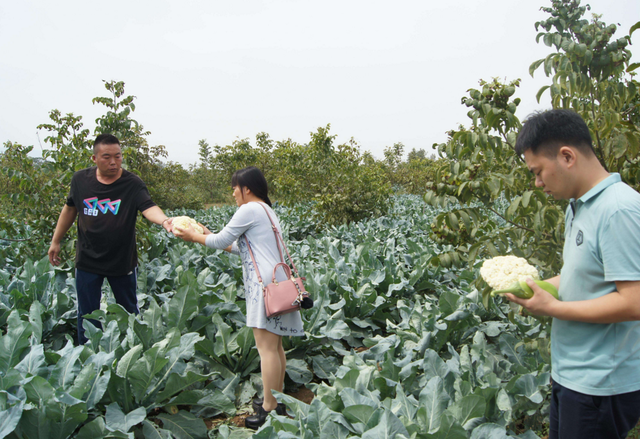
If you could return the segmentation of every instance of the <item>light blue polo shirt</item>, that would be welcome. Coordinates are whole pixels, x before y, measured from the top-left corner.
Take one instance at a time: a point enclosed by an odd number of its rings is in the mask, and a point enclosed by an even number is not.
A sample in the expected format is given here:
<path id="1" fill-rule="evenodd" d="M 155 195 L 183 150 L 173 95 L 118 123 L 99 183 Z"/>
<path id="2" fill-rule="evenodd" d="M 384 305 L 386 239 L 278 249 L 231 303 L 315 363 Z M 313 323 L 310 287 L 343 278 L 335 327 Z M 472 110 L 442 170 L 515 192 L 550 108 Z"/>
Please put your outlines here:
<path id="1" fill-rule="evenodd" d="M 619 174 L 613 173 L 577 200 L 572 200 L 565 217 L 565 240 L 559 292 L 560 299 L 566 302 L 593 299 L 616 291 L 615 281 L 640 281 L 640 194 L 622 182 Z M 552 369 L 552 379 L 565 387 L 585 394 L 602 396 L 619 394 L 640 390 L 640 321 L 609 324 L 596 324 L 561 320 L 553 318 L 551 339 Z"/>

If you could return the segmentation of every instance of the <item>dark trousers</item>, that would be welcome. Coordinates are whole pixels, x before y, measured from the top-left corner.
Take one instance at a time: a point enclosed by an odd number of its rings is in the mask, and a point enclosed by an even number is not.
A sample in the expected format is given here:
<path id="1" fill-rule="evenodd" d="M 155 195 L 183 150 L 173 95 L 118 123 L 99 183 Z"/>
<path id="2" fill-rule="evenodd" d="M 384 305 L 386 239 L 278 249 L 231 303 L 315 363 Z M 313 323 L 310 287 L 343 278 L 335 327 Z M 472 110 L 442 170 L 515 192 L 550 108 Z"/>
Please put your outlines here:
<path id="1" fill-rule="evenodd" d="M 106 277 L 114 294 L 117 303 L 124 307 L 128 312 L 138 314 L 137 298 L 136 294 L 137 278 L 137 269 L 127 275 L 121 276 L 104 276 L 76 269 L 76 287 L 78 303 L 78 317 L 77 321 L 78 333 L 78 342 L 82 344 L 86 343 L 85 331 L 83 325 L 83 316 L 92 312 L 100 308 L 101 294 L 102 285 Z M 97 327 L 101 328 L 100 322 L 92 319 L 88 320 Z"/>
<path id="2" fill-rule="evenodd" d="M 635 427 L 640 417 L 640 391 L 608 396 L 592 396 L 573 391 L 553 381 L 550 414 L 550 422 L 549 439 L 625 439 L 630 430 Z"/>

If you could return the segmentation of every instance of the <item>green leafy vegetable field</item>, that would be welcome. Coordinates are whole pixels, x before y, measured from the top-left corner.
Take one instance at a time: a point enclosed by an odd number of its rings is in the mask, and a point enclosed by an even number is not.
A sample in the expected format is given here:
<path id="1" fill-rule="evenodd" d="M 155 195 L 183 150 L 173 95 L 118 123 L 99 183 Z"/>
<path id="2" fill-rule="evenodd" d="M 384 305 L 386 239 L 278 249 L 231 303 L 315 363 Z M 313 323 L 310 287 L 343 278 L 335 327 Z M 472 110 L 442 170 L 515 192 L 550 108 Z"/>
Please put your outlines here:
<path id="1" fill-rule="evenodd" d="M 276 208 L 291 249 L 316 305 L 304 313 L 306 337 L 284 340 L 287 353 L 287 391 L 304 385 L 316 395 L 309 405 L 286 394 L 278 395 L 288 406 L 291 417 L 271 416 L 254 438 L 534 438 L 545 435 L 549 391 L 548 338 L 545 326 L 534 318 L 511 314 L 500 298 L 487 309 L 482 304 L 483 283 L 477 282 L 480 259 L 472 266 L 444 268 L 430 263 L 433 257 L 452 250 L 429 239 L 430 224 L 442 210 L 425 204 L 418 196 L 396 196 L 387 216 L 318 231 L 312 220 L 313 205 Z M 262 393 L 258 358 L 251 330 L 245 327 L 241 264 L 235 256 L 186 243 L 154 229 L 149 234 L 138 276 L 141 315 L 130 315 L 108 295 L 93 317 L 102 322 L 103 330 L 89 326 L 87 345 L 75 347 L 75 292 L 71 268 L 53 270 L 46 257 L 15 268 L 8 262 L 0 273 L 0 438 L 166 438 L 249 438 L 254 432 L 236 427 L 229 419 L 248 410 L 253 397 Z M 181 211 L 218 231 L 232 215 L 236 207 L 222 207 L 201 211 Z"/>

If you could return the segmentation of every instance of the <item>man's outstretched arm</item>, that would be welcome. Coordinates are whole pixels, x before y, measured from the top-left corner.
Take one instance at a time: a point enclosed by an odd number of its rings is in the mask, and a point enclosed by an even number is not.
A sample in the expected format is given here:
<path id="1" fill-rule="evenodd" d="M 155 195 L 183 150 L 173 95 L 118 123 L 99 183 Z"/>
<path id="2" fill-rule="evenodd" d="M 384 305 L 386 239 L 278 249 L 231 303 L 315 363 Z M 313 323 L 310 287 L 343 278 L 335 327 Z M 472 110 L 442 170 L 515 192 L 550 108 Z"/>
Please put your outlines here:
<path id="1" fill-rule="evenodd" d="M 51 265 L 57 266 L 60 264 L 59 255 L 61 247 L 61 240 L 73 224 L 77 215 L 77 208 L 65 204 L 62 210 L 57 223 L 48 253 L 49 258 Z"/>
<path id="2" fill-rule="evenodd" d="M 154 206 L 142 211 L 142 215 L 148 220 L 153 223 L 161 225 L 167 232 L 172 232 L 172 227 L 169 220 L 170 218 L 165 215 L 161 208 L 157 206 Z"/>

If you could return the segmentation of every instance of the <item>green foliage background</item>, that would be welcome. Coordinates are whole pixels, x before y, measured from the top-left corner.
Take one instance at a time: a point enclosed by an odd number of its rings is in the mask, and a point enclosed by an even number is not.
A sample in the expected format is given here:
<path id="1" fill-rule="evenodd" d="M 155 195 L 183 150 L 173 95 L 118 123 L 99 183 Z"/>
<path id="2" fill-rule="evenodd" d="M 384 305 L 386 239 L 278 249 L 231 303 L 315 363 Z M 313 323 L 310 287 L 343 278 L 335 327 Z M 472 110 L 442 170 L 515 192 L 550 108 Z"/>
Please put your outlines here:
<path id="1" fill-rule="evenodd" d="M 127 167 L 144 178 L 156 203 L 175 214 L 188 214 L 217 231 L 231 218 L 229 177 L 238 169 L 253 164 L 264 170 L 287 238 L 317 305 L 304 316 L 307 337 L 287 340 L 287 389 L 305 385 L 316 394 L 310 406 L 282 394 L 293 418 L 272 416 L 255 438 L 377 437 L 422 438 L 538 437 L 545 434 L 549 388 L 549 336 L 544 322 L 512 313 L 504 302 L 488 300 L 488 289 L 477 274 L 484 258 L 510 253 L 527 258 L 547 277 L 560 271 L 565 203 L 549 199 L 537 187 L 514 147 L 521 121 L 516 115 L 520 99 L 515 97 L 519 82 L 490 79 L 469 90 L 461 103 L 468 107 L 469 124 L 450 131 L 448 141 L 435 147 L 437 158 L 412 149 L 405 160 L 402 143 L 386 148 L 383 160 L 376 160 L 353 140 L 337 146 L 329 125 L 317 128 L 306 144 L 273 140 L 265 133 L 224 146 L 199 141 L 199 162 L 186 169 L 166 160 L 165 146 L 148 146 L 145 129 L 133 118 L 135 96 L 125 96 L 123 82 L 104 82 L 109 95 L 92 100 L 106 108 L 93 133 L 112 132 L 121 139 Z M 240 413 L 261 390 L 252 332 L 245 327 L 241 266 L 235 257 L 178 242 L 142 220 L 138 227 L 140 254 L 139 294 L 141 315 L 129 315 L 106 294 L 103 306 L 94 316 L 104 329 L 88 326 L 89 344 L 74 347 L 76 302 L 72 272 L 73 232 L 66 243 L 66 264 L 54 270 L 43 257 L 74 171 L 90 165 L 91 137 L 80 116 L 52 110 L 49 123 L 37 127 L 48 132 L 43 159 L 31 158 L 32 147 L 7 142 L 0 158 L 0 263 L 0 438 L 65 437 L 245 438 L 250 434 L 226 422 L 207 432 L 203 419 Z M 604 23 L 577 0 L 552 0 L 548 19 L 537 23 L 538 40 L 553 51 L 531 65 L 530 74 L 541 71 L 552 81 L 537 94 L 550 93 L 554 108 L 573 108 L 588 122 L 600 162 L 637 190 L 640 186 L 640 100 L 629 46 L 638 22 L 624 38 L 614 39 L 615 26 Z M 222 205 L 214 209 L 200 210 L 209 203 Z"/>
<path id="2" fill-rule="evenodd" d="M 442 163 L 430 185 L 424 200 L 434 205 L 455 207 L 434 219 L 432 234 L 436 242 L 451 244 L 451 250 L 432 262 L 446 266 L 465 264 L 481 258 L 511 253 L 524 257 L 541 268 L 545 276 L 557 275 L 561 266 L 565 201 L 555 201 L 533 186 L 532 178 L 521 158 L 515 155 L 514 148 L 520 121 L 515 114 L 521 99 L 513 97 L 519 80 L 503 83 L 495 79 L 491 81 L 480 81 L 480 89 L 470 89 L 468 97 L 462 97 L 462 103 L 470 108 L 471 126 L 449 131 L 449 142 L 436 146 Z M 636 189 L 640 189 L 638 154 L 640 144 L 639 103 L 638 85 L 634 71 L 640 65 L 631 63 L 630 38 L 640 23 L 632 27 L 627 36 L 614 40 L 615 25 L 605 25 L 596 14 L 590 21 L 584 17 L 589 6 L 581 6 L 579 1 L 553 0 L 550 7 L 541 8 L 550 14 L 549 19 L 536 23 L 537 39 L 556 50 L 545 58 L 534 62 L 530 68 L 530 74 L 541 68 L 552 80 L 552 85 L 541 87 L 537 97 L 549 90 L 554 108 L 569 108 L 581 114 L 591 130 L 596 154 L 609 172 L 619 172 L 626 183 Z"/>

